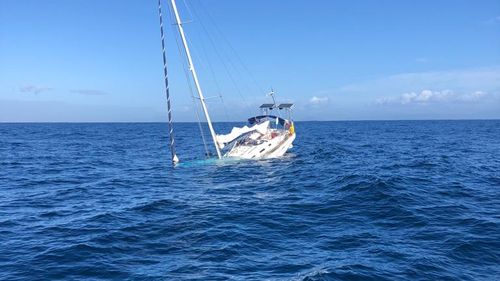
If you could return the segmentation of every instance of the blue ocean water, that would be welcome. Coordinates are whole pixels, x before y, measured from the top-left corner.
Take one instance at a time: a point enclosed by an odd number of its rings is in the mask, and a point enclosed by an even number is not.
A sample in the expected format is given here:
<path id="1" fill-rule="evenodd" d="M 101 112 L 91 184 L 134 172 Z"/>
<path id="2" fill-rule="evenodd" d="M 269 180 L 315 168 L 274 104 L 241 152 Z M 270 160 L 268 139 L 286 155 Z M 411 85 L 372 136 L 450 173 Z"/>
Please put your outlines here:
<path id="1" fill-rule="evenodd" d="M 179 123 L 175 128 L 181 165 L 172 168 L 169 158 L 166 123 L 80 124 L 0 124 L 0 279 L 5 280 L 402 280 L 500 280 L 500 121 L 381 121 L 376 122 L 300 122 L 296 124 L 297 138 L 290 154 L 280 159 L 260 161 L 225 161 L 205 160 L 197 124 Z M 221 123 L 215 126 L 222 131 L 230 129 L 233 124 Z"/>

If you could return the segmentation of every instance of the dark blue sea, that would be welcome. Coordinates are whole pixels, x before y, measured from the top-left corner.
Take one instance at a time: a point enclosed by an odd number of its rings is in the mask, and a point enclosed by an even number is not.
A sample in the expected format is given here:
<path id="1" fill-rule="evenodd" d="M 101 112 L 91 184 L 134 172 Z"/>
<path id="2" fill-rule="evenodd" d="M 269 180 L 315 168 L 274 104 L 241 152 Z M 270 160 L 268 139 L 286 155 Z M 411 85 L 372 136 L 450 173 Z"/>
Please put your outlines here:
<path id="1" fill-rule="evenodd" d="M 177 123 L 175 129 L 180 165 L 172 168 L 168 146 L 168 129 L 165 123 L 25 124 L 0 124 L 0 279 L 5 280 L 500 280 L 500 121 L 361 121 L 357 122 L 296 122 L 297 139 L 291 152 L 281 159 L 257 161 L 206 161 L 197 123 Z M 229 130 L 233 124 L 221 123 L 215 125 L 219 131 Z"/>

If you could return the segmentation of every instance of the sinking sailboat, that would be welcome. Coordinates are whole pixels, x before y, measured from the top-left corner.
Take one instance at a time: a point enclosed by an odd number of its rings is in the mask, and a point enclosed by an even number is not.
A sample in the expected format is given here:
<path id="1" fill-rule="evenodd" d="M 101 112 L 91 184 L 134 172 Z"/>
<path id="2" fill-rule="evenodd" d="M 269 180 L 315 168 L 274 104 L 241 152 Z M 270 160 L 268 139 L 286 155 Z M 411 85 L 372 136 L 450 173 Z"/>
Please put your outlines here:
<path id="1" fill-rule="evenodd" d="M 248 126 L 240 128 L 235 127 L 229 134 L 216 136 L 217 141 L 217 145 L 221 148 L 229 147 L 223 157 L 234 157 L 248 159 L 258 159 L 279 157 L 284 155 L 289 149 L 293 147 L 293 142 L 295 139 L 295 130 L 293 121 L 291 119 L 291 111 L 293 104 L 288 103 L 284 104 L 264 104 L 260 106 L 263 114 L 248 119 Z M 271 114 L 275 111 L 287 111 L 288 119 Z"/>
<path id="2" fill-rule="evenodd" d="M 293 142 L 296 138 L 294 123 L 291 116 L 293 104 L 289 103 L 276 104 L 273 90 L 270 94 L 273 100 L 273 104 L 264 104 L 260 106 L 261 114 L 248 119 L 248 125 L 243 127 L 234 127 L 229 134 L 216 134 L 209 113 L 188 44 L 183 26 L 175 0 L 170 0 L 170 4 L 175 19 L 175 23 L 183 46 L 188 65 L 198 96 L 212 139 L 216 152 L 218 158 L 229 157 L 247 159 L 256 159 L 273 158 L 283 156 L 287 151 L 293 147 Z M 163 22 L 161 8 L 161 0 L 158 0 L 159 9 L 163 56 L 166 95 L 167 97 L 168 117 L 170 133 L 170 146 L 172 154 L 172 160 L 175 164 L 180 161 L 175 152 L 175 147 L 168 80 L 163 27 Z M 285 117 L 281 117 L 284 113 Z"/>

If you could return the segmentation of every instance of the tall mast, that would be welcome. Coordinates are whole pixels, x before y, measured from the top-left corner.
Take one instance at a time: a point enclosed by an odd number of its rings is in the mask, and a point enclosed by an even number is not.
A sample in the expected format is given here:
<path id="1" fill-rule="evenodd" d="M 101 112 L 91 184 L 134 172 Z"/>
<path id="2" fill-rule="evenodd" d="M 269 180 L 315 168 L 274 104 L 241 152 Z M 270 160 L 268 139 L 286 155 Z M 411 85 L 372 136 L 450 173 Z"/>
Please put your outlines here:
<path id="1" fill-rule="evenodd" d="M 165 50 L 164 36 L 163 27 L 163 20 L 161 6 L 161 0 L 158 0 L 159 15 L 160 23 L 161 38 L 162 48 L 163 61 L 164 71 L 164 77 L 165 87 L 167 102 L 168 117 L 169 131 L 170 151 L 171 151 L 173 165 L 179 162 L 179 159 L 176 154 L 174 145 L 175 141 L 174 139 L 173 124 L 171 108 L 168 77 L 167 68 L 167 64 Z"/>
<path id="2" fill-rule="evenodd" d="M 208 111 L 202 91 L 199 82 L 197 74 L 192 59 L 185 35 L 180 17 L 177 8 L 175 0 L 171 0 L 172 9 L 175 15 L 177 25 L 182 41 L 185 51 L 188 62 L 188 66 L 193 78 L 196 88 L 208 125 L 216 150 L 218 158 L 221 159 L 221 154 L 220 149 L 217 143 L 216 136 Z"/>

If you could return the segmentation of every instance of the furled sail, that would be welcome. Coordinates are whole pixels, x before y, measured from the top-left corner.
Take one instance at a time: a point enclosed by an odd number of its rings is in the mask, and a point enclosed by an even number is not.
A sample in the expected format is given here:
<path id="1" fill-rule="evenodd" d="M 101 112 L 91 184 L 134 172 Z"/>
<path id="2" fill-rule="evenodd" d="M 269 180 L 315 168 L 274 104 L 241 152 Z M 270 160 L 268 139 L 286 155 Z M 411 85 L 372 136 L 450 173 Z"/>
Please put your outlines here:
<path id="1" fill-rule="evenodd" d="M 251 127 L 246 126 L 239 128 L 241 127 L 233 127 L 233 128 L 229 134 L 221 135 L 217 135 L 217 141 L 220 147 L 223 148 L 225 144 L 229 143 L 233 141 L 244 134 L 254 131 L 255 131 L 263 135 L 267 132 L 269 125 L 270 121 L 265 121 L 265 122 L 257 124 Z"/>

